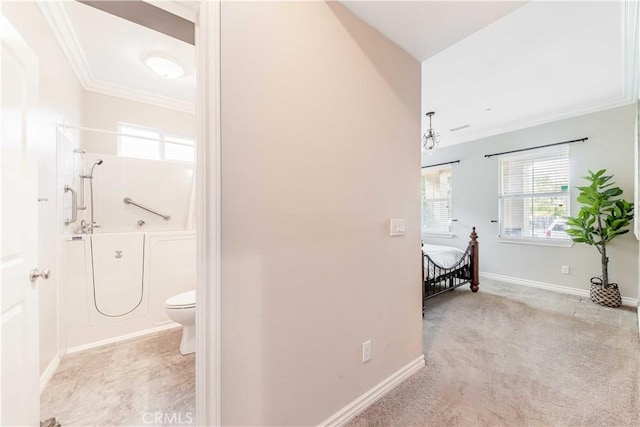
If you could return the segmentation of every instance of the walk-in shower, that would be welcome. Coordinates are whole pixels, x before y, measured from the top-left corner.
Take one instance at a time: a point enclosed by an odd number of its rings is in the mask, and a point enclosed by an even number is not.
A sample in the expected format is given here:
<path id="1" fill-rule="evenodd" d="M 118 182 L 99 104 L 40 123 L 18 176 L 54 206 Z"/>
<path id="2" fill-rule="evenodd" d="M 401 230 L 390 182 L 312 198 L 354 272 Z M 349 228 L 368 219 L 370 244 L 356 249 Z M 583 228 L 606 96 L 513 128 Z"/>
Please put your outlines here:
<path id="1" fill-rule="evenodd" d="M 73 206 L 77 207 L 77 221 L 60 228 L 66 237 L 63 244 L 65 273 L 63 299 L 65 306 L 65 347 L 73 351 L 139 334 L 176 326 L 167 315 L 164 303 L 169 297 L 194 290 L 196 277 L 196 251 L 194 225 L 195 194 L 194 163 L 124 157 L 117 150 L 119 140 L 134 140 L 134 135 L 88 128 L 76 129 L 66 126 L 60 132 L 61 165 L 60 188 L 77 188 L 77 201 L 67 191 L 61 207 L 63 218 L 73 217 Z M 72 147 L 67 139 L 76 131 L 87 148 Z M 99 139 L 112 151 L 93 152 L 92 148 Z"/>

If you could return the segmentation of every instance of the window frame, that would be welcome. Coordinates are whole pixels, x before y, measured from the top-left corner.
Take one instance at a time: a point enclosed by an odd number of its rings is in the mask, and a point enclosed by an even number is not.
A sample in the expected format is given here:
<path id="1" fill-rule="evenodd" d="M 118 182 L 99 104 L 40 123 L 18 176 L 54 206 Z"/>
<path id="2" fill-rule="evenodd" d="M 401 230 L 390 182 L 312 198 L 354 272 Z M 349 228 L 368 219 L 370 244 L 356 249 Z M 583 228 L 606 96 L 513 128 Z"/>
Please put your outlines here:
<path id="1" fill-rule="evenodd" d="M 196 142 L 194 137 L 183 134 L 169 132 L 162 129 L 124 122 L 117 122 L 118 133 L 117 146 L 117 153 L 118 157 L 130 158 L 134 159 L 143 160 L 169 162 L 184 164 L 195 164 L 195 160 Z M 147 132 L 155 132 L 158 136 L 157 140 L 159 144 L 158 149 L 158 159 L 153 159 L 128 156 L 122 154 L 122 137 L 135 138 L 137 137 L 126 130 L 137 130 Z M 167 143 L 177 145 L 193 148 L 193 160 L 188 161 L 184 160 L 171 159 L 166 157 L 166 150 L 165 146 Z M 168 138 L 190 140 L 192 144 L 188 144 L 172 141 L 167 141 Z"/>
<path id="2" fill-rule="evenodd" d="M 564 196 L 566 195 L 566 214 L 568 217 L 571 213 L 571 172 L 570 149 L 568 145 L 563 147 L 556 147 L 535 149 L 533 153 L 525 154 L 520 153 L 516 154 L 501 156 L 498 163 L 498 226 L 497 241 L 504 243 L 509 243 L 531 245 L 561 247 L 572 247 L 574 243 L 568 234 L 566 238 L 548 237 L 534 237 L 502 236 L 504 216 L 503 211 L 503 200 L 531 197 L 534 201 L 537 198 Z M 539 193 L 526 193 L 503 195 L 503 165 L 505 161 L 517 159 L 535 158 L 551 154 L 562 150 L 566 150 L 567 161 L 567 190 L 563 191 Z"/>
<path id="3" fill-rule="evenodd" d="M 446 170 L 450 170 L 450 176 L 449 197 L 445 198 L 431 199 L 430 202 L 447 201 L 449 208 L 449 216 L 448 220 L 449 224 L 449 231 L 428 230 L 422 228 L 422 211 L 421 214 L 421 235 L 427 237 L 450 238 L 454 238 L 453 229 L 453 181 L 454 181 L 452 164 L 447 164 L 445 165 L 430 167 L 421 169 L 421 177 L 423 177 L 423 173 L 425 169 L 431 172 L 435 171 Z M 421 198 L 424 199 L 424 194 L 421 190 Z M 421 199 L 421 207 L 423 201 Z"/>

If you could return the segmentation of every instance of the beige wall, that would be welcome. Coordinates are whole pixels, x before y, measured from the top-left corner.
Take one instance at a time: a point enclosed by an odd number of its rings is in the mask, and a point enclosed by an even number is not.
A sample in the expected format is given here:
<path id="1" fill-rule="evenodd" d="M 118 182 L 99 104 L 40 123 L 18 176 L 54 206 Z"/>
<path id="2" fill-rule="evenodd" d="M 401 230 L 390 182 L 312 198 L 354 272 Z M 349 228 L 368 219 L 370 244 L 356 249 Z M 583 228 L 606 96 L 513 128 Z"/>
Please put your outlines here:
<path id="1" fill-rule="evenodd" d="M 594 171 L 605 168 L 615 176 L 615 182 L 623 189 L 625 198 L 631 202 L 634 197 L 634 139 L 635 105 L 622 107 L 554 122 L 441 149 L 431 155 L 423 154 L 423 164 L 428 165 L 453 160 L 461 160 L 460 164 L 453 165 L 452 184 L 452 216 L 459 221 L 453 225 L 454 239 L 424 238 L 427 242 L 462 247 L 468 240 L 468 229 L 477 225 L 481 250 L 480 271 L 516 278 L 585 290 L 590 288 L 589 278 L 601 274 L 599 254 L 595 248 L 582 244 L 577 244 L 570 248 L 505 243 L 497 241 L 498 225 L 489 221 L 498 219 L 498 157 L 484 158 L 486 154 L 587 137 L 589 141 L 570 145 L 570 159 L 571 215 L 577 215 L 580 207 L 575 199 L 579 192 L 575 187 L 586 183 L 581 178 L 589 168 Z M 615 239 L 608 248 L 610 280 L 619 284 L 623 296 L 633 298 L 638 297 L 638 243 L 632 231 Z M 561 264 L 570 266 L 570 275 L 561 274 Z"/>
<path id="2" fill-rule="evenodd" d="M 122 98 L 85 91 L 83 105 L 83 126 L 93 128 L 117 132 L 118 122 L 122 122 L 165 130 L 165 131 L 188 136 L 195 136 L 195 114 L 180 111 L 172 109 L 134 101 Z M 117 155 L 117 136 L 93 132 L 83 132 L 82 139 L 82 146 L 89 152 Z"/>
<path id="3" fill-rule="evenodd" d="M 222 396 L 224 425 L 316 425 L 422 354 L 421 300 L 419 251 L 420 63 L 338 5 L 321 2 L 226 3 L 222 3 L 222 283 Z M 389 237 L 389 218 L 406 218 L 407 236 Z M 361 363 L 362 343 L 373 340 L 373 361 Z"/>
<path id="4" fill-rule="evenodd" d="M 39 169 L 39 197 L 49 199 L 39 203 L 39 268 L 50 268 L 52 273 L 51 279 L 39 282 L 40 368 L 43 372 L 58 352 L 58 280 L 60 275 L 59 260 L 61 245 L 57 238 L 57 230 L 62 221 L 57 204 L 62 196 L 62 188 L 57 188 L 56 135 L 56 126 L 65 122 L 72 125 L 79 125 L 81 120 L 82 89 L 71 70 L 49 27 L 35 2 L 3 2 L 2 9 L 3 13 L 23 37 L 39 59 L 39 105 L 38 114 L 41 132 L 38 139 Z"/>

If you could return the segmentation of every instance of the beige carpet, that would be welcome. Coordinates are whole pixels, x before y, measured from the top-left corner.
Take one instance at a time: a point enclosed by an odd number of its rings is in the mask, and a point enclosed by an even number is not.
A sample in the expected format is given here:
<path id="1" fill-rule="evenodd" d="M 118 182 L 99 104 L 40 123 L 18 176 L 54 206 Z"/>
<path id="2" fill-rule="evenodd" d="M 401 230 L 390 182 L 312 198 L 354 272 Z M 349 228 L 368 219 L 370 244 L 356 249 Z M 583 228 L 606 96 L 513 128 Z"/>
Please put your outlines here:
<path id="1" fill-rule="evenodd" d="M 639 396 L 640 356 L 636 310 L 629 307 L 614 309 L 594 305 L 586 298 L 483 280 L 478 294 L 469 293 L 467 286 L 428 301 L 424 323 L 424 347 L 426 367 L 375 404 L 350 423 L 348 427 L 384 426 L 640 426 L 640 400 Z"/>

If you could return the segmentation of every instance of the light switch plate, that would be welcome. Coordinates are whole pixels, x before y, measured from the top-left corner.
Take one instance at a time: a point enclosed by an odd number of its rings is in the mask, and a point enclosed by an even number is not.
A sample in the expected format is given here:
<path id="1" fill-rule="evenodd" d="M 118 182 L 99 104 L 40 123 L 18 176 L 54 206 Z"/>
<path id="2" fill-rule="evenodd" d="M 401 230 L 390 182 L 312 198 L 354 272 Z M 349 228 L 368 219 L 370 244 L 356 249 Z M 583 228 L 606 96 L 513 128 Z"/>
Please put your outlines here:
<path id="1" fill-rule="evenodd" d="M 390 235 L 393 236 L 398 236 L 405 235 L 406 233 L 405 224 L 405 220 L 403 219 L 391 219 L 390 222 Z"/>
<path id="2" fill-rule="evenodd" d="M 362 362 L 365 363 L 371 360 L 372 358 L 372 342 L 373 341 L 369 340 L 363 343 Z"/>

